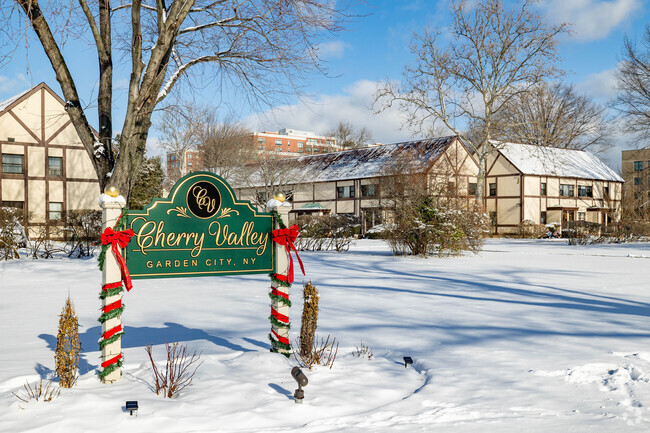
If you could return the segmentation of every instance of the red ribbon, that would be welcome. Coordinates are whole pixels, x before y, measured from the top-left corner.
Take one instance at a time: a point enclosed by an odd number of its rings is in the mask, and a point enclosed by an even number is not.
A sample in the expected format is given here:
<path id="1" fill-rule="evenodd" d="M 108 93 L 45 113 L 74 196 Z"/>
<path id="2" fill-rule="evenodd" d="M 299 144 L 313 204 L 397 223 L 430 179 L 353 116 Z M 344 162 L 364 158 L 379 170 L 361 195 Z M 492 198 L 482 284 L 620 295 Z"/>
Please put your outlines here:
<path id="1" fill-rule="evenodd" d="M 113 364 L 118 362 L 122 355 L 121 353 L 119 354 L 113 358 L 110 359 L 102 363 L 100 367 L 105 368 Z"/>
<path id="2" fill-rule="evenodd" d="M 122 330 L 122 328 L 121 324 L 105 332 L 102 337 L 105 340 L 109 339 L 111 337 Z"/>
<path id="3" fill-rule="evenodd" d="M 285 337 L 280 336 L 279 334 L 272 329 L 271 331 L 272 333 L 276 338 L 279 342 L 284 344 L 289 345 L 289 339 Z"/>
<path id="4" fill-rule="evenodd" d="M 122 231 L 115 232 L 112 227 L 107 227 L 100 237 L 103 245 L 111 244 L 112 250 L 120 266 L 121 270 L 122 278 L 128 291 L 130 291 L 132 287 L 131 279 L 127 267 L 126 263 L 118 248 L 125 248 L 128 244 L 131 238 L 135 234 L 133 230 L 129 229 Z"/>
<path id="5" fill-rule="evenodd" d="M 298 226 L 294 224 L 291 228 L 277 229 L 272 231 L 273 241 L 279 244 L 285 246 L 290 260 L 287 278 L 287 283 L 292 284 L 294 280 L 293 259 L 291 254 L 291 250 L 294 251 L 299 262 L 302 273 L 305 274 L 304 267 L 302 262 L 294 245 L 294 242 L 298 236 L 299 230 Z"/>
<path id="6" fill-rule="evenodd" d="M 122 307 L 122 303 L 121 299 L 117 301 L 107 305 L 103 307 L 103 312 L 106 313 L 107 313 L 111 311 Z"/>
<path id="7" fill-rule="evenodd" d="M 271 294 L 275 296 L 279 296 L 287 300 L 289 300 L 289 294 L 276 289 L 277 288 L 271 287 Z"/>
<path id="8" fill-rule="evenodd" d="M 289 322 L 289 317 L 284 315 L 280 313 L 272 307 L 271 308 L 271 313 L 274 318 L 283 323 L 288 324 Z"/>

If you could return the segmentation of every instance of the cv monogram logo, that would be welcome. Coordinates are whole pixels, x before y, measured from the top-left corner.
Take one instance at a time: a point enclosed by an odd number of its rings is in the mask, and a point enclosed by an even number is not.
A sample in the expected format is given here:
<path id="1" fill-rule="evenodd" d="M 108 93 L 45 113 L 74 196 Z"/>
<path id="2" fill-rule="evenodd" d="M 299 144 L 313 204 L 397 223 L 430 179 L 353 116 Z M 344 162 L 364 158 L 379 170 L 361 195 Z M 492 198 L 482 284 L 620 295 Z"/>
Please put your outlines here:
<path id="1" fill-rule="evenodd" d="M 212 183 L 204 181 L 200 181 L 191 186 L 188 191 L 187 198 L 187 204 L 190 211 L 199 218 L 204 219 L 210 218 L 216 214 L 220 207 L 221 203 L 221 197 L 219 191 Z"/>

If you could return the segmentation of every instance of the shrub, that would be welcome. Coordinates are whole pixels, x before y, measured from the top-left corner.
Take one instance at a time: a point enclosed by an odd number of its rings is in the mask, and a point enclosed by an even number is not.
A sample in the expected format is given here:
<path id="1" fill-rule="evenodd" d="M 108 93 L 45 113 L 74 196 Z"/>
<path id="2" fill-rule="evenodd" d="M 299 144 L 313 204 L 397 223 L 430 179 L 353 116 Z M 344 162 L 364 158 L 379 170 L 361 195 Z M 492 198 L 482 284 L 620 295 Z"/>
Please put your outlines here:
<path id="1" fill-rule="evenodd" d="M 300 356 L 308 357 L 312 350 L 316 332 L 319 308 L 319 296 L 317 288 L 309 282 L 303 285 L 303 310 L 301 320 L 301 326 L 299 342 L 300 352 Z"/>
<path id="2" fill-rule="evenodd" d="M 162 393 L 164 397 L 171 398 L 187 387 L 191 385 L 195 374 L 203 361 L 199 362 L 201 354 L 195 351 L 190 355 L 185 345 L 181 345 L 177 342 L 171 344 L 165 343 L 166 353 L 167 357 L 164 371 L 159 370 L 153 358 L 151 345 L 145 347 L 145 350 L 149 356 L 153 371 L 155 392 L 159 395 Z"/>
<path id="3" fill-rule="evenodd" d="M 372 359 L 374 355 L 372 349 L 361 341 L 360 345 L 359 346 L 355 346 L 355 350 L 351 353 L 352 355 L 353 356 L 361 358 L 366 358 L 370 361 Z"/>
<path id="4" fill-rule="evenodd" d="M 519 237 L 524 238 L 538 238 L 544 234 L 545 230 L 545 226 L 540 224 L 536 224 L 528 219 L 521 222 L 518 227 L 518 233 Z"/>
<path id="5" fill-rule="evenodd" d="M 301 319 L 301 327 L 298 345 L 299 349 L 294 351 L 294 356 L 301 366 L 310 369 L 315 365 L 320 365 L 332 367 L 336 358 L 338 350 L 338 345 L 335 338 L 330 341 L 331 335 L 324 339 L 319 340 L 316 334 L 317 324 L 319 309 L 319 296 L 317 288 L 309 282 L 303 285 L 303 311 Z"/>
<path id="6" fill-rule="evenodd" d="M 467 207 L 459 201 L 449 200 L 436 200 L 433 196 L 419 195 L 404 201 L 401 206 L 395 208 L 394 223 L 387 231 L 387 237 L 394 254 L 409 254 L 425 256 L 429 254 L 446 255 L 456 255 L 465 250 L 476 252 L 482 248 L 484 236 L 487 232 L 487 219 L 478 206 Z"/>
<path id="7" fill-rule="evenodd" d="M 69 295 L 68 296 L 60 316 L 55 355 L 56 374 L 59 379 L 59 386 L 66 388 L 70 388 L 75 384 L 80 354 L 80 346 L 78 328 L 78 319 Z"/>
<path id="8" fill-rule="evenodd" d="M 100 240 L 102 228 L 102 215 L 101 211 L 95 210 L 73 210 L 68 213 L 68 224 L 66 228 L 68 235 L 68 239 L 66 247 L 66 251 L 69 257 L 75 255 L 80 258 L 92 255 L 95 247 Z"/>
<path id="9" fill-rule="evenodd" d="M 23 209 L 4 207 L 0 207 L 0 258 L 6 260 L 19 258 L 18 248 L 24 247 L 26 238 L 23 226 L 25 218 Z"/>
<path id="10" fill-rule="evenodd" d="M 312 251 L 331 250 L 339 252 L 347 251 L 350 245 L 356 238 L 360 232 L 360 225 L 358 217 L 347 215 L 326 215 L 320 216 L 300 217 L 297 222 L 301 229 L 300 235 L 295 243 L 297 249 L 303 251 Z"/>

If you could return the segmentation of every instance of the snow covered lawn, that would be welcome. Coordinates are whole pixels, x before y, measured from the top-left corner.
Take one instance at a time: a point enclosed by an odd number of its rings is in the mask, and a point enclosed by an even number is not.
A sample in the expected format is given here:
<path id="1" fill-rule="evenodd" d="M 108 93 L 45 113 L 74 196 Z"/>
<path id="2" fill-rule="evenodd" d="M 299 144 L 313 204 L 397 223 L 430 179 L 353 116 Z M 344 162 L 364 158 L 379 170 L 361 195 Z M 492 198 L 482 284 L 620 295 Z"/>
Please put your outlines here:
<path id="1" fill-rule="evenodd" d="M 51 432 L 271 432 L 297 430 L 304 432 L 393 432 L 410 431 L 477 432 L 650 432 L 650 244 L 569 247 L 563 240 L 489 240 L 481 254 L 442 259 L 394 258 L 382 241 L 360 241 L 347 253 L 301 253 L 308 277 L 320 290 L 319 336 L 334 335 L 341 346 L 334 367 L 304 371 L 309 378 L 304 405 L 293 404 L 292 395 L 297 385 L 289 374 L 296 361 L 269 352 L 268 276 L 220 277 L 185 279 L 136 280 L 133 291 L 124 294 L 124 377 L 113 385 L 102 385 L 97 378 L 100 274 L 95 260 L 20 260 L 0 263 L 0 342 L 0 432 L 46 431 Z M 23 395 L 22 384 L 52 376 L 58 318 L 69 290 L 80 318 L 83 355 L 78 384 L 53 401 L 22 403 L 12 393 Z M 145 345 L 155 344 L 154 354 L 161 358 L 163 343 L 179 341 L 202 353 L 202 362 L 193 385 L 174 400 L 154 394 Z M 292 339 L 298 336 L 302 303 L 299 277 L 292 291 Z M 375 352 L 371 361 L 351 354 L 362 341 Z M 139 417 L 132 417 L 124 412 L 125 400 L 139 400 Z M 405 369 L 402 356 L 412 356 L 415 364 Z"/>

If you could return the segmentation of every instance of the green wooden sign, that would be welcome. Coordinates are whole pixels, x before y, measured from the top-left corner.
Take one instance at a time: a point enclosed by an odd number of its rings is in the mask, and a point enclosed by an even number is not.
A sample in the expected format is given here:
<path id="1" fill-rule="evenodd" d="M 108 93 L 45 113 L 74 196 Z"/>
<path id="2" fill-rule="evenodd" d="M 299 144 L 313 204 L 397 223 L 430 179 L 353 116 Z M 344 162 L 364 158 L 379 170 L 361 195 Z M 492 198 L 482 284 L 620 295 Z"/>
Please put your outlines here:
<path id="1" fill-rule="evenodd" d="M 262 273 L 272 272 L 274 262 L 274 249 L 272 243 L 273 216 L 269 213 L 257 212 L 248 201 L 238 201 L 231 187 L 220 177 L 208 172 L 196 172 L 181 178 L 172 189 L 167 199 L 156 198 L 141 211 L 129 210 L 127 217 L 127 228 L 131 228 L 135 233 L 126 249 L 126 262 L 132 278 L 157 278 Z"/>

